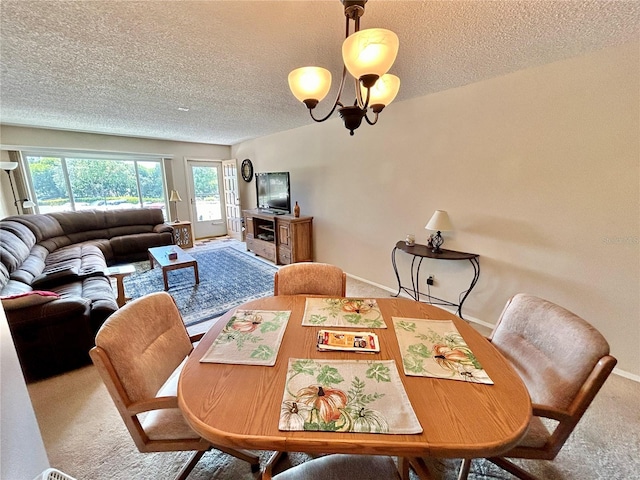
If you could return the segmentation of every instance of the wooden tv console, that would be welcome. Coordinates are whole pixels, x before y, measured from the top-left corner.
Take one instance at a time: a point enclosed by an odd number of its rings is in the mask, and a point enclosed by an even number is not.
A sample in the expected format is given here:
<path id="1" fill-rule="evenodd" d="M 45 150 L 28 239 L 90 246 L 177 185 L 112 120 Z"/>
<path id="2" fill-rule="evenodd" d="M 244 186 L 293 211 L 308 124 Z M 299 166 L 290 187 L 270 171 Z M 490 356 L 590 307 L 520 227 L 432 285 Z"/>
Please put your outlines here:
<path id="1" fill-rule="evenodd" d="M 254 209 L 254 210 L 243 210 L 243 216 L 245 228 L 245 239 L 248 250 L 277 264 L 288 264 L 306 261 L 313 261 L 312 234 L 312 223 L 313 217 L 305 216 L 295 217 L 289 214 L 278 215 Z"/>

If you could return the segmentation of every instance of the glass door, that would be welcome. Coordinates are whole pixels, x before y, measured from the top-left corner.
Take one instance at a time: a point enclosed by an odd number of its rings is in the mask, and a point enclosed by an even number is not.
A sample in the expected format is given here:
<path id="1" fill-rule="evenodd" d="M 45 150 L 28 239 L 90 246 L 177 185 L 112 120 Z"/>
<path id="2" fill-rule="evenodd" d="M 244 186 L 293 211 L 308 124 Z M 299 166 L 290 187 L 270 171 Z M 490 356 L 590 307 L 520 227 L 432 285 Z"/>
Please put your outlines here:
<path id="1" fill-rule="evenodd" d="M 224 200 L 222 193 L 222 173 L 221 162 L 211 161 L 187 160 L 188 169 L 190 173 L 189 178 L 191 195 L 190 199 L 192 211 L 194 238 L 201 238 L 219 236 L 227 234 Z"/>

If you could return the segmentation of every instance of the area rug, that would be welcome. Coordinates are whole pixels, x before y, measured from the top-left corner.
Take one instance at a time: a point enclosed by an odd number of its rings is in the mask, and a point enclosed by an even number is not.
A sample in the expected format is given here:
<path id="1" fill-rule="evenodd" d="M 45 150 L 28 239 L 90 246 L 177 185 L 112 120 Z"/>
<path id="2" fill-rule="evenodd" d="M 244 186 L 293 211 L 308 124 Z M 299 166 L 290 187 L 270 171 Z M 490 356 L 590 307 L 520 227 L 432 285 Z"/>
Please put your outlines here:
<path id="1" fill-rule="evenodd" d="M 273 294 L 273 278 L 277 268 L 230 246 L 218 248 L 188 251 L 198 262 L 200 283 L 195 285 L 193 268 L 185 268 L 168 272 L 169 294 L 174 298 L 186 325 L 191 326 L 217 317 L 245 302 Z M 125 291 L 128 296 L 135 299 L 150 293 L 163 290 L 162 270 L 157 266 L 150 270 L 149 261 L 135 263 L 136 273 L 124 279 Z"/>

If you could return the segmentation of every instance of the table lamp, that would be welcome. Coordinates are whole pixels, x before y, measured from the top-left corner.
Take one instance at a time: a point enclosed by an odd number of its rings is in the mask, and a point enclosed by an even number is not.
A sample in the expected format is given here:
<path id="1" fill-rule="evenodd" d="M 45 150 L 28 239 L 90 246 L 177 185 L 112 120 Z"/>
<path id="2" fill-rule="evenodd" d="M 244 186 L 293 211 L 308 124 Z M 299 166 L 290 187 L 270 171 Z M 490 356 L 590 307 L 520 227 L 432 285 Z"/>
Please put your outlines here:
<path id="1" fill-rule="evenodd" d="M 169 201 L 174 203 L 175 216 L 176 216 L 174 223 L 178 223 L 180 222 L 177 215 L 177 207 L 176 202 L 181 202 L 182 200 L 177 190 L 171 190 L 170 197 Z"/>
<path id="2" fill-rule="evenodd" d="M 425 229 L 437 231 L 436 235 L 432 239 L 433 253 L 440 253 L 441 251 L 440 247 L 445 242 L 440 232 L 452 230 L 452 226 L 447 212 L 443 210 L 436 210 L 435 212 L 425 227 Z"/>

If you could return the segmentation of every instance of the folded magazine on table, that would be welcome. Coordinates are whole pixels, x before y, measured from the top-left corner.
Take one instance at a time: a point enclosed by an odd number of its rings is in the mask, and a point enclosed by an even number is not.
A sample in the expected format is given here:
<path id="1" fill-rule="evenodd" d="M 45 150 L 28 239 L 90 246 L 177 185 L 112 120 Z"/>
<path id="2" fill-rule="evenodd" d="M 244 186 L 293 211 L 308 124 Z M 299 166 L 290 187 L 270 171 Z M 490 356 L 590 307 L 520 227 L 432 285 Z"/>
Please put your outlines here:
<path id="1" fill-rule="evenodd" d="M 367 332 L 341 331 L 333 330 L 323 330 L 318 331 L 317 344 L 318 351 L 348 351 L 370 353 L 378 353 L 380 349 L 378 336 L 375 333 Z"/>

